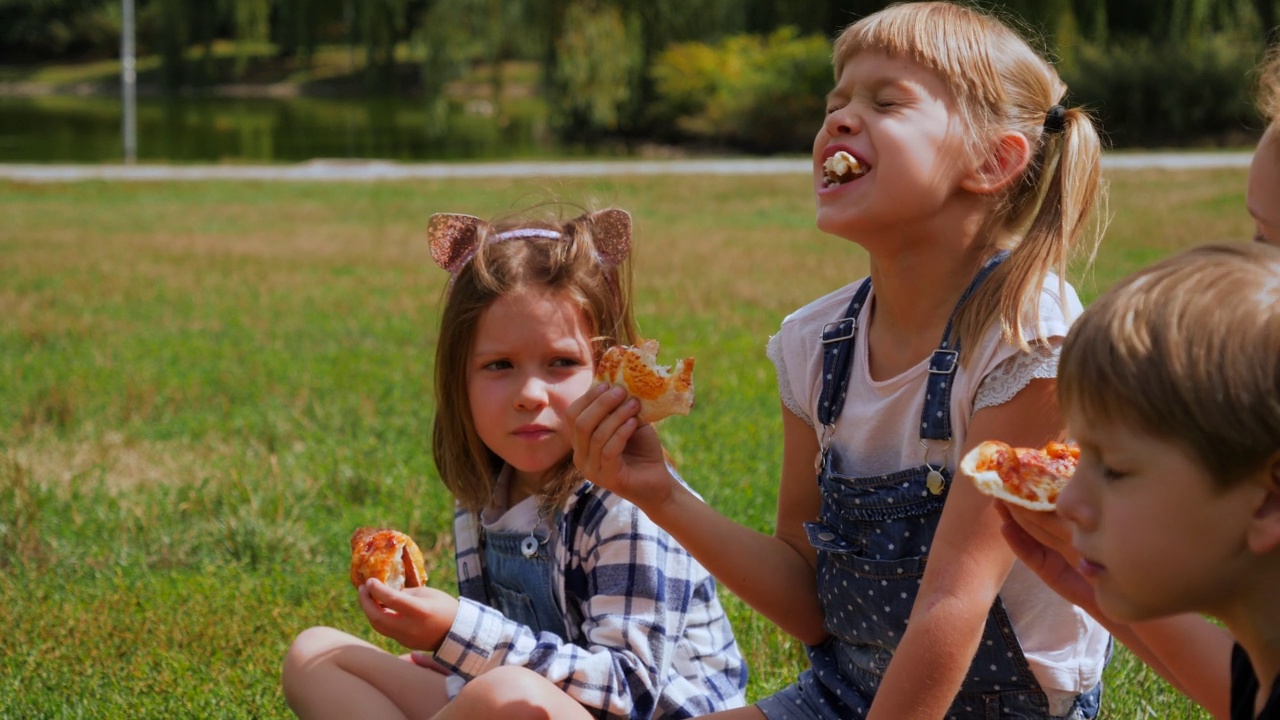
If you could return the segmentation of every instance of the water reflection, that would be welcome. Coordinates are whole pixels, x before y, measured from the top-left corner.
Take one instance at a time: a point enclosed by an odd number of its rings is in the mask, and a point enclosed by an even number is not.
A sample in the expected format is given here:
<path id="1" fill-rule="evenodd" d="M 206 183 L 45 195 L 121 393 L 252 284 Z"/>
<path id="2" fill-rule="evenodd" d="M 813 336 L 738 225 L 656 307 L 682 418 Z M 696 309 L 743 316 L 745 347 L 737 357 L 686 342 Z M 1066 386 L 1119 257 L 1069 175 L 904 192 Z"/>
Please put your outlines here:
<path id="1" fill-rule="evenodd" d="M 436 108 L 422 101 L 398 99 L 297 98 L 139 98 L 138 103 L 138 161 L 143 162 L 205 163 L 212 162 L 253 163 L 303 161 L 316 158 L 370 158 L 404 161 L 553 157 L 582 154 L 554 142 L 543 108 L 531 103 L 504 106 L 500 112 L 485 102 Z M 117 98 L 51 96 L 34 98 L 0 98 L 0 162 L 119 162 L 123 155 L 121 104 Z"/>

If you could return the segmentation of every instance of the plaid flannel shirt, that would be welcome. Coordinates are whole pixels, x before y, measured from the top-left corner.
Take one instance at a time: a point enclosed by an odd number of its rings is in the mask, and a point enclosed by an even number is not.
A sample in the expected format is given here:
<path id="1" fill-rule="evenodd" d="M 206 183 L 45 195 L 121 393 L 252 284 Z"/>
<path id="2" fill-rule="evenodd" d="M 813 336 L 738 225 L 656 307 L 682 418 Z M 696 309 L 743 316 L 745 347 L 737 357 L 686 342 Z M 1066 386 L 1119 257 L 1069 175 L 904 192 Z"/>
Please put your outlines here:
<path id="1" fill-rule="evenodd" d="M 553 582 L 559 607 L 565 610 L 568 643 L 551 633 L 535 634 L 529 627 L 515 623 L 487 604 L 478 516 L 460 508 L 455 515 L 456 560 L 461 603 L 455 622 L 434 657 L 454 673 L 447 682 L 451 697 L 470 679 L 501 665 L 521 665 L 547 678 L 599 718 L 686 718 L 743 705 L 747 671 L 711 577 L 684 549 L 633 504 L 608 491 L 585 481 L 556 515 L 559 530 L 550 537 L 550 549 L 556 568 Z"/>

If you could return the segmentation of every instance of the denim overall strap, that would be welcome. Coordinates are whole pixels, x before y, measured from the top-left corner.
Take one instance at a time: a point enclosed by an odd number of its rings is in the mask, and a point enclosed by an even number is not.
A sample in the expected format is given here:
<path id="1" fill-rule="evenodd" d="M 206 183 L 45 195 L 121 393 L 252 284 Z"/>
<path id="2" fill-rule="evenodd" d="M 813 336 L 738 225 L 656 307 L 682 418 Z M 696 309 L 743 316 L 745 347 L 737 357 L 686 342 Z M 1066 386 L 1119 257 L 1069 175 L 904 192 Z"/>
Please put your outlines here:
<path id="1" fill-rule="evenodd" d="M 822 337 L 823 349 L 823 383 L 818 410 L 818 420 L 825 426 L 831 426 L 842 410 L 846 394 L 848 377 L 853 355 L 854 341 L 857 329 L 857 318 L 871 290 L 871 281 L 869 276 L 856 291 L 842 318 L 824 326 Z M 833 383 L 828 381 L 843 378 Z"/>
<path id="2" fill-rule="evenodd" d="M 939 347 L 935 349 L 929 360 L 925 403 L 922 412 L 920 436 L 922 440 L 950 441 L 952 437 L 949 385 L 957 369 L 960 346 L 960 338 L 952 339 L 952 327 L 957 313 L 971 295 L 1000 263 L 1008 256 L 1008 252 L 1002 250 L 993 255 L 976 274 L 958 301 L 949 318 Z"/>
<path id="3" fill-rule="evenodd" d="M 553 583 L 554 567 L 547 539 L 538 537 L 533 552 L 529 553 L 530 532 L 485 532 L 483 538 L 484 577 L 491 605 L 509 619 L 531 628 L 535 633 L 548 632 L 566 640 L 566 617 L 557 604 Z"/>
<path id="4" fill-rule="evenodd" d="M 822 335 L 823 352 L 823 382 L 818 407 L 818 419 L 824 428 L 819 451 L 815 459 L 815 472 L 821 473 L 826 463 L 827 453 L 835 422 L 843 408 L 846 395 L 857 330 L 857 318 L 870 293 L 871 281 L 869 276 L 860 285 L 841 319 L 825 324 Z"/>

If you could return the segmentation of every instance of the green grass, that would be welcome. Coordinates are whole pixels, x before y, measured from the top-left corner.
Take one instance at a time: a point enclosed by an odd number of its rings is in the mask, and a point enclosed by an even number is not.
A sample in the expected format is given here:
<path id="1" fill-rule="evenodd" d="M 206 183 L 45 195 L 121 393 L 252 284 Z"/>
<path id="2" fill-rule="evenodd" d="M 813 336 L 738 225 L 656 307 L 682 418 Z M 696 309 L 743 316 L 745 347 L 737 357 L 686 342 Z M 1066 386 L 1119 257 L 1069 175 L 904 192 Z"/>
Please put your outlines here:
<path id="1" fill-rule="evenodd" d="M 698 408 L 690 417 L 667 423 L 662 433 L 687 478 L 718 509 L 752 527 L 771 530 L 780 460 L 780 430 L 773 370 L 762 351 L 784 313 L 866 271 L 862 251 L 813 230 L 807 179 L 788 177 L 669 177 L 528 183 L 491 180 L 352 184 L 169 183 L 0 184 L 0 584 L 0 717 L 285 717 L 277 667 L 292 636 L 310 624 L 331 624 L 374 640 L 346 580 L 347 536 L 358 525 L 386 523 L 414 534 L 427 553 L 432 585 L 453 590 L 448 497 L 438 484 L 429 454 L 432 352 L 444 275 L 431 262 L 422 238 L 427 217 L 440 210 L 489 215 L 553 196 L 626 206 L 636 219 L 637 307 L 643 330 L 674 354 L 699 358 Z M 1242 171 L 1113 174 L 1115 220 L 1092 273 L 1077 281 L 1086 300 L 1140 264 L 1204 240 L 1249 238 Z M 804 663 L 800 647 L 726 593 L 724 597 L 752 668 L 751 699 L 785 686 Z M 1104 718 L 1205 718 L 1122 650 L 1109 672 Z"/>

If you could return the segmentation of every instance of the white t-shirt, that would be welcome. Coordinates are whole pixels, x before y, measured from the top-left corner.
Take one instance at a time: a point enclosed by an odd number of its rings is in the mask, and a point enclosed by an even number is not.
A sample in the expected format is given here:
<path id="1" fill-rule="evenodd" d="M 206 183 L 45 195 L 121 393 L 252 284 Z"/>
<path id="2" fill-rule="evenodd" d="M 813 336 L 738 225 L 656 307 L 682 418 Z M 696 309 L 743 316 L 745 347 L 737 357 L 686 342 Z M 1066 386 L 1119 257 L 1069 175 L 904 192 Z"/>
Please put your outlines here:
<path id="1" fill-rule="evenodd" d="M 840 468 L 844 476 L 880 475 L 922 465 L 924 450 L 918 441 L 928 373 L 928 358 L 896 377 L 878 381 L 871 379 L 868 368 L 868 322 L 875 298 L 874 287 L 858 318 L 855 349 L 846 399 L 830 442 L 855 466 Z M 1067 713 L 1076 695 L 1093 688 L 1101 679 L 1109 640 L 1107 631 L 1082 610 L 1061 598 L 1020 562 L 1015 562 L 1000 594 L 1029 665 L 1047 695 L 1052 714 Z M 1050 346 L 1033 343 L 1029 353 L 1003 342 L 996 323 L 975 347 L 964 348 L 965 360 L 954 376 L 951 398 L 952 445 L 931 440 L 929 461 L 935 465 L 942 457 L 953 472 L 957 469 L 971 418 L 978 409 L 1006 402 L 1033 379 L 1056 377 L 1058 352 L 1071 322 L 1083 309 L 1074 289 L 1066 285 L 1064 314 L 1057 276 L 1047 277 L 1040 297 L 1039 330 Z M 814 427 L 822 384 L 822 326 L 842 317 L 861 280 L 812 302 L 788 316 L 768 344 L 767 353 L 777 370 L 781 398 L 786 407 Z M 1024 321 L 1029 342 L 1034 336 L 1038 323 Z"/>

